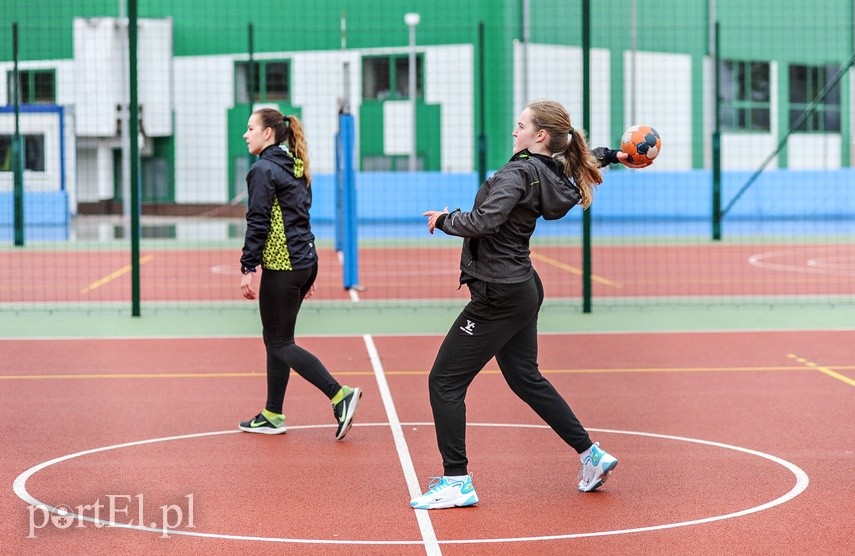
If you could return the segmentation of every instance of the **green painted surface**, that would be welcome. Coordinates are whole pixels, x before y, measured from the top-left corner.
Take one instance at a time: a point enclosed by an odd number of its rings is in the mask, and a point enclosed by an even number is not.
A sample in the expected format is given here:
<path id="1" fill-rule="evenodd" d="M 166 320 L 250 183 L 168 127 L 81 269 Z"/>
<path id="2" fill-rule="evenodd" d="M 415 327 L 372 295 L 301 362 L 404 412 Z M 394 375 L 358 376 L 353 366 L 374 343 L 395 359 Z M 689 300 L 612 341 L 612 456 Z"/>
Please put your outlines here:
<path id="1" fill-rule="evenodd" d="M 540 315 L 539 327 L 540 333 L 585 333 L 652 332 L 855 329 L 855 308 L 835 307 L 821 303 L 772 308 L 761 303 L 745 303 L 705 308 L 646 307 L 641 308 L 626 304 L 608 305 L 596 302 L 594 313 L 582 314 L 578 303 L 546 301 Z M 0 338 L 121 337 L 176 337 L 261 336 L 261 326 L 255 303 L 246 302 L 245 308 L 184 310 L 143 308 L 143 317 L 132 317 L 124 307 L 99 311 L 24 312 L 4 315 L 0 325 Z M 464 303 L 433 303 L 429 305 L 404 307 L 365 303 L 309 303 L 303 308 L 298 319 L 297 336 L 392 335 L 445 334 Z"/>
<path id="2" fill-rule="evenodd" d="M 417 133 L 416 142 L 418 155 L 423 159 L 425 171 L 441 171 L 441 106 L 437 104 L 426 104 L 419 101 L 416 103 Z M 366 101 L 361 104 L 359 110 L 359 133 L 360 155 L 363 159 L 380 157 L 385 156 L 387 149 L 384 140 L 384 132 L 383 101 Z M 394 155 L 398 170 L 407 169 L 407 155 Z"/>

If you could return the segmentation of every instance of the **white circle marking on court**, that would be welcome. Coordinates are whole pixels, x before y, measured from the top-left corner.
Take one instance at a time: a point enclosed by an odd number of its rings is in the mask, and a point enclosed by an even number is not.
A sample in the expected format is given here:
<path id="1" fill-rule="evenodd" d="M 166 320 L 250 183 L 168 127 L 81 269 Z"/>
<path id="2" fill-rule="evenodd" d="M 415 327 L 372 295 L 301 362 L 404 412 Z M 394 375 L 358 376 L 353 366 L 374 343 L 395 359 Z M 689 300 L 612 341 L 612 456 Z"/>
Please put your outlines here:
<path id="1" fill-rule="evenodd" d="M 855 254 L 845 245 L 810 248 L 795 248 L 777 251 L 771 251 L 754 254 L 748 258 L 748 263 L 753 266 L 781 271 L 843 276 L 855 275 Z"/>
<path id="2" fill-rule="evenodd" d="M 802 469 L 790 462 L 769 454 L 733 445 L 699 439 L 653 433 L 608 429 L 588 428 L 589 431 L 613 434 L 639 436 L 698 444 L 740 452 L 762 458 L 784 467 L 795 476 L 796 482 L 792 489 L 778 498 L 757 506 L 730 513 L 692 520 L 635 528 L 541 536 L 497 538 L 438 540 L 439 544 L 463 544 L 520 542 L 560 540 L 644 532 L 696 525 L 739 517 L 769 509 L 793 499 L 805 490 L 809 483 L 809 477 Z M 190 531 L 179 529 L 168 529 L 116 522 L 82 515 L 70 514 L 65 510 L 69 518 L 111 527 L 137 530 L 161 534 L 190 536 L 206 538 L 284 543 L 322 544 L 385 545 L 420 545 L 425 543 L 420 540 L 378 540 L 308 539 L 236 535 Z M 34 466 L 21 473 L 13 482 L 13 491 L 24 501 L 31 505 L 55 514 L 59 513 L 59 506 L 52 506 L 33 497 L 26 489 L 26 481 L 38 472 L 56 464 L 80 457 L 96 453 L 162 442 L 238 433 L 242 433 L 239 429 L 156 438 L 101 447 L 61 456 Z M 526 428 L 548 429 L 547 425 L 537 425 L 494 423 L 469 423 L 468 426 L 487 427 Z M 332 425 L 288 426 L 292 429 L 328 428 Z M 404 426 L 433 426 L 432 422 L 400 423 Z M 353 424 L 357 427 L 378 426 L 389 426 L 388 423 Z"/>

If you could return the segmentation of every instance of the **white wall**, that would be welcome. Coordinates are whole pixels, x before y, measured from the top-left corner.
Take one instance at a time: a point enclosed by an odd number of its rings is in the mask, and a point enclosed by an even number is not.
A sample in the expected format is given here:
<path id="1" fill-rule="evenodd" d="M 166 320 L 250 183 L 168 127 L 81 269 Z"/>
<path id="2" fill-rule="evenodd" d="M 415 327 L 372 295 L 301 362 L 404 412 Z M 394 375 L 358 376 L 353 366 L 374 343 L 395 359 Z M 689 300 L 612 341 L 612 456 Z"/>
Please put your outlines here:
<path id="1" fill-rule="evenodd" d="M 522 42 L 514 41 L 514 104 L 513 123 L 528 103 L 539 100 L 557 100 L 569 111 L 572 125 L 580 130 L 583 126 L 582 75 L 582 48 L 530 43 L 526 46 Z M 610 62 L 608 50 L 591 49 L 591 84 L 590 129 L 586 130 L 592 147 L 611 144 L 610 136 L 611 116 Z M 507 132 L 507 146 L 510 157 L 513 143 L 511 127 Z M 522 85 L 526 80 L 528 97 Z M 523 61 L 527 50 L 528 62 Z"/>
<path id="2" fill-rule="evenodd" d="M 141 109 L 141 128 L 147 137 L 167 137 L 173 134 L 173 42 L 172 19 L 142 19 L 138 21 L 138 98 Z"/>
<path id="3" fill-rule="evenodd" d="M 324 52 L 318 51 L 275 56 L 290 58 L 292 77 L 291 82 L 292 104 L 301 108 L 306 137 L 310 151 L 310 160 L 312 173 L 334 173 L 335 163 L 334 143 L 338 125 L 339 100 L 343 94 L 343 55 L 337 52 Z M 355 74 L 359 73 L 358 57 L 350 62 L 352 82 Z M 352 93 L 354 88 L 351 83 Z"/>
<path id="4" fill-rule="evenodd" d="M 179 57 L 174 59 L 175 123 L 175 200 L 179 203 L 219 203 L 228 201 L 227 177 L 228 159 L 228 144 L 227 111 L 234 106 L 234 56 L 205 56 L 201 57 Z"/>
<path id="5" fill-rule="evenodd" d="M 77 136 L 111 137 L 117 134 L 117 105 L 124 104 L 127 97 L 126 25 L 122 26 L 116 18 L 74 18 L 73 56 L 74 60 L 73 96 L 77 111 Z"/>
<path id="6" fill-rule="evenodd" d="M 475 131 L 474 104 L 474 53 L 472 45 L 460 45 L 438 46 L 425 49 L 425 102 L 429 104 L 441 104 L 441 170 L 447 172 L 469 172 L 473 170 Z"/>
<path id="7" fill-rule="evenodd" d="M 117 133 L 118 105 L 125 106 L 129 100 L 127 20 L 114 18 L 74 18 L 73 57 L 74 72 L 69 89 L 73 90 L 73 101 L 77 106 L 78 121 L 77 136 L 112 137 Z M 138 99 L 142 109 L 142 126 L 148 136 L 168 136 L 172 134 L 172 19 L 139 19 L 137 40 Z"/>
<path id="8" fill-rule="evenodd" d="M 695 124 L 692 120 L 692 78 L 691 57 L 687 55 L 646 52 L 633 52 L 627 51 L 624 55 L 624 119 L 627 123 L 626 127 L 637 124 L 649 124 L 659 132 L 662 142 L 662 148 L 656 163 L 656 170 L 680 170 L 692 168 L 692 131 Z M 632 66 L 633 57 L 637 65 L 634 84 Z"/>
<path id="9" fill-rule="evenodd" d="M 788 138 L 787 152 L 788 168 L 801 170 L 810 169 L 837 169 L 841 167 L 841 136 L 837 134 L 793 134 Z"/>

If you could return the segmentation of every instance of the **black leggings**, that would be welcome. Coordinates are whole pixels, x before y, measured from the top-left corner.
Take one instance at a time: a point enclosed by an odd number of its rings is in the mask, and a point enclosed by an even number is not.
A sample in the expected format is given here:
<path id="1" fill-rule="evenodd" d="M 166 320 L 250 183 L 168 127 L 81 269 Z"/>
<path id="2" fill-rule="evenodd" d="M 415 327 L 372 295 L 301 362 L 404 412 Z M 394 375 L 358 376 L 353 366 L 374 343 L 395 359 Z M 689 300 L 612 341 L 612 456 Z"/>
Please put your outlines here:
<path id="1" fill-rule="evenodd" d="M 471 299 L 456 320 L 442 343 L 429 376 L 429 390 L 439 450 L 442 456 L 445 475 L 466 475 L 468 463 L 465 444 L 466 422 L 465 397 L 469 384 L 494 355 L 504 377 L 514 393 L 531 407 L 559 436 L 579 454 L 592 445 L 588 434 L 566 402 L 539 370 L 537 362 L 537 317 L 544 295 L 541 281 L 536 273 L 527 282 L 516 284 L 496 284 L 477 281 L 469 283 Z"/>
<path id="2" fill-rule="evenodd" d="M 317 262 L 312 268 L 292 271 L 263 270 L 259 290 L 259 302 L 260 314 L 263 327 L 263 337 L 267 355 L 267 382 L 268 388 L 266 410 L 276 413 L 282 413 L 283 401 L 292 367 L 301 376 L 320 390 L 330 399 L 337 393 L 341 386 L 316 356 L 295 344 L 294 336 L 297 316 L 303 300 L 314 282 L 318 271 Z"/>

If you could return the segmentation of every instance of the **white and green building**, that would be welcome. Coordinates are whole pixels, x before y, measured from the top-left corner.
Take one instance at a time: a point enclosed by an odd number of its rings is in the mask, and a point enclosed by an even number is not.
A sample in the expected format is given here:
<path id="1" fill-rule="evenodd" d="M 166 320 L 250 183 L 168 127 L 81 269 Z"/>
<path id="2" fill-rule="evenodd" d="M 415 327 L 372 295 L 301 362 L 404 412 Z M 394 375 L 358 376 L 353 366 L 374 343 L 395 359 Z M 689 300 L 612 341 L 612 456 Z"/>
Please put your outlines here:
<path id="1" fill-rule="evenodd" d="M 272 105 L 301 117 L 309 140 L 315 175 L 332 174 L 335 168 L 334 138 L 340 108 L 346 105 L 356 117 L 358 166 L 361 171 L 406 171 L 414 143 L 419 171 L 473 175 L 479 168 L 479 146 L 484 138 L 486 167 L 495 170 L 507 159 L 517 114 L 528 100 L 552 97 L 569 107 L 577 128 L 583 125 L 582 1 L 570 0 L 317 0 L 307 3 L 264 3 L 229 0 L 139 0 L 138 62 L 143 202 L 167 204 L 222 204 L 239 196 L 249 159 L 241 136 L 253 105 Z M 732 170 L 754 170 L 788 134 L 789 127 L 849 61 L 855 50 L 853 1 L 741 0 L 591 1 L 590 142 L 616 145 L 624 128 L 642 121 L 656 126 L 664 140 L 663 154 L 656 167 L 660 172 L 709 168 L 715 110 L 714 20 L 720 22 L 720 102 L 723 167 Z M 108 204 L 122 199 L 128 107 L 127 22 L 123 0 L 57 0 L 37 2 L 9 0 L 0 9 L 0 195 L 13 189 L 8 154 L 12 131 L 12 24 L 18 24 L 22 132 L 26 143 L 26 187 L 30 190 L 65 191 L 72 215 L 80 203 Z M 775 156 L 774 168 L 831 169 L 851 166 L 853 151 L 853 73 L 849 70 Z M 417 68 L 416 112 L 413 118 L 408 79 L 411 56 Z M 420 13 L 413 49 L 405 13 Z"/>

